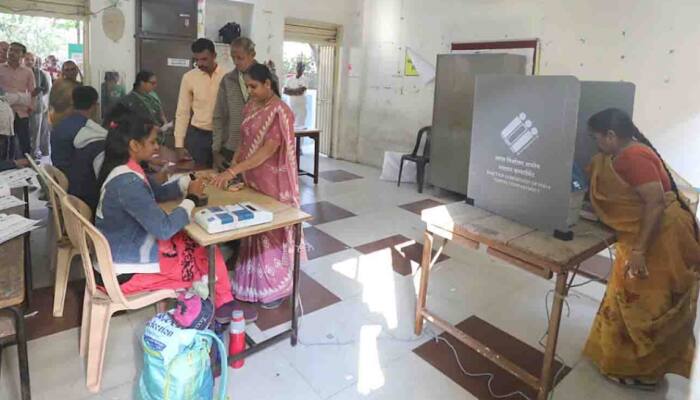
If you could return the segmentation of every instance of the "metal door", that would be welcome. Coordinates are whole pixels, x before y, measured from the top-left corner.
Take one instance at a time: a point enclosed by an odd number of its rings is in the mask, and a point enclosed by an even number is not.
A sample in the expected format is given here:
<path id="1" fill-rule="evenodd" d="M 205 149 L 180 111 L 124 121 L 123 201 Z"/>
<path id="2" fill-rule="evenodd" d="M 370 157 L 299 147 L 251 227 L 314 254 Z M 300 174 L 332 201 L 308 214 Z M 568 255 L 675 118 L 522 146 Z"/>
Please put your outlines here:
<path id="1" fill-rule="evenodd" d="M 326 155 L 330 156 L 333 131 L 333 104 L 335 73 L 335 45 L 320 45 L 318 53 L 318 90 L 316 120 L 316 125 L 320 132 L 320 152 Z"/>
<path id="2" fill-rule="evenodd" d="M 170 121 L 174 118 L 178 97 L 180 82 L 183 75 L 192 68 L 192 56 L 190 48 L 191 42 L 186 40 L 139 39 L 140 68 L 152 71 L 156 74 L 158 81 L 156 92 L 161 99 L 166 118 Z"/>

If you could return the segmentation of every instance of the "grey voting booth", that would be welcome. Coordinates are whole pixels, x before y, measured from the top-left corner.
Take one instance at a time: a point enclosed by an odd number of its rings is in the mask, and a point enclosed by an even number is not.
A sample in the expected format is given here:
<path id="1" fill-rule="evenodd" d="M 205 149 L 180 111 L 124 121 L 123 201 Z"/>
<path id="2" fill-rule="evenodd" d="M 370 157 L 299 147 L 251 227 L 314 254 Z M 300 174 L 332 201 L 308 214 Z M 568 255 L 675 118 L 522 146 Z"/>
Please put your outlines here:
<path id="1" fill-rule="evenodd" d="M 471 140 L 472 118 L 475 79 L 478 74 L 495 73 L 504 73 L 525 75 L 527 59 L 523 56 L 508 54 L 442 54 L 437 57 L 437 71 L 431 136 L 430 183 L 437 187 L 465 195 L 467 191 L 467 172 L 469 165 L 469 148 Z"/>
<path id="2" fill-rule="evenodd" d="M 469 170 L 468 199 L 476 206 L 541 230 L 557 232 L 568 232 L 577 219 L 578 213 L 572 218 L 572 206 L 575 193 L 572 178 L 575 160 L 579 169 L 584 168 L 596 150 L 588 134 L 586 122 L 591 115 L 605 108 L 616 107 L 632 113 L 635 86 L 625 82 L 580 82 L 573 76 L 557 76 L 478 75 L 476 81 Z"/>

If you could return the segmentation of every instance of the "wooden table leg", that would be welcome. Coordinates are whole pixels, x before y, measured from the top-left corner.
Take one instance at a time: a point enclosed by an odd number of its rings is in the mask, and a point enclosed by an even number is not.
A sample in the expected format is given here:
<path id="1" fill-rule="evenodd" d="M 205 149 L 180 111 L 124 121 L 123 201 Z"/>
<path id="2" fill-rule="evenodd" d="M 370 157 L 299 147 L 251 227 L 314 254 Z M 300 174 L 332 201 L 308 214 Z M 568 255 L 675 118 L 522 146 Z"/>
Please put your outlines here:
<path id="1" fill-rule="evenodd" d="M 426 303 L 429 272 L 431 264 L 432 252 L 434 237 L 432 233 L 426 230 L 424 234 L 424 238 L 423 251 L 421 265 L 421 276 L 418 297 L 416 307 L 415 334 L 419 336 L 422 332 L 424 320 L 422 312 L 425 308 Z"/>
<path id="2" fill-rule="evenodd" d="M 302 224 L 297 224 L 293 226 L 294 232 L 294 261 L 292 289 L 291 310 L 292 314 L 291 325 L 292 332 L 291 337 L 291 345 L 296 346 L 298 339 L 298 318 L 297 307 L 298 287 L 300 272 L 301 244 L 302 228 Z"/>
<path id="3" fill-rule="evenodd" d="M 540 389 L 538 393 L 538 400 L 546 400 L 552 387 L 555 383 L 553 381 L 555 371 L 553 370 L 559 331 L 564 299 L 566 295 L 566 284 L 568 273 L 564 272 L 557 274 L 555 292 L 553 301 L 552 310 L 550 317 L 541 377 L 540 378 Z"/>
<path id="4" fill-rule="evenodd" d="M 314 180 L 314 184 L 318 184 L 319 174 L 319 166 L 320 144 L 320 139 L 319 135 L 315 136 L 314 137 L 314 172 L 313 176 Z"/>
<path id="5" fill-rule="evenodd" d="M 300 169 L 301 169 L 300 164 L 301 144 L 301 138 L 298 136 L 296 136 L 296 154 L 297 168 Z"/>

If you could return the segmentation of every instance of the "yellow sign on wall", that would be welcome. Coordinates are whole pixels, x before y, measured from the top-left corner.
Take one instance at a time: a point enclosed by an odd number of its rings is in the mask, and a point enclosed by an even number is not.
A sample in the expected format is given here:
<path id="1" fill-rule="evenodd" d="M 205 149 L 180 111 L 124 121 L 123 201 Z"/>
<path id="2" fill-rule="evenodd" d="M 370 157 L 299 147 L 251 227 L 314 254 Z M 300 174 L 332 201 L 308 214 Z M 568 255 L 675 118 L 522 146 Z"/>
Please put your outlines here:
<path id="1" fill-rule="evenodd" d="M 408 49 L 406 49 L 405 60 L 405 76 L 419 76 L 419 74 L 415 67 L 411 58 L 408 52 Z"/>

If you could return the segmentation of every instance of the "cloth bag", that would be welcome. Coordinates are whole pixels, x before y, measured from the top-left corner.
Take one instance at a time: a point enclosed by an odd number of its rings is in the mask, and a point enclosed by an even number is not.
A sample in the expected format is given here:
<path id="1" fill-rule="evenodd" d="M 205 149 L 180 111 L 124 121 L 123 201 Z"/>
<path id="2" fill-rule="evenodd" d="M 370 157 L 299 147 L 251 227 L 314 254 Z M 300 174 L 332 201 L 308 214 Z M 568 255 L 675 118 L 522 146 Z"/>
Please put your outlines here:
<path id="1" fill-rule="evenodd" d="M 226 399 L 227 379 L 228 368 L 222 368 L 219 396 L 214 396 L 214 381 L 210 359 L 210 350 L 213 342 L 218 347 L 222 365 L 227 366 L 227 353 L 223 342 L 210 330 L 184 329 L 178 327 L 169 313 L 159 313 L 147 323 L 142 342 L 144 353 L 144 364 L 137 389 L 136 398 L 142 400 L 197 400 Z"/>

